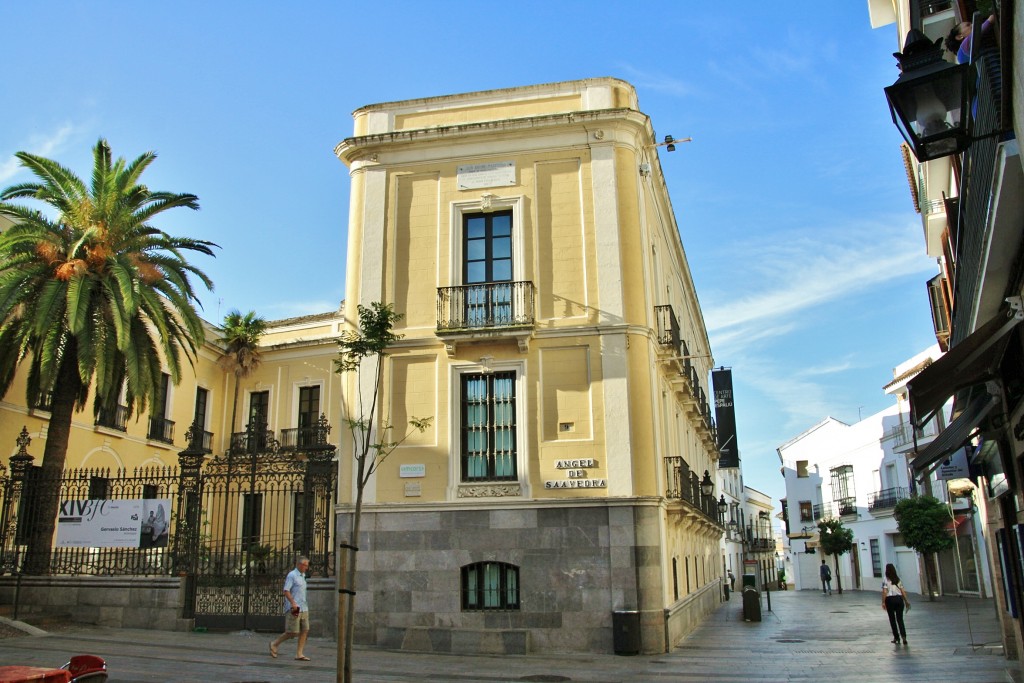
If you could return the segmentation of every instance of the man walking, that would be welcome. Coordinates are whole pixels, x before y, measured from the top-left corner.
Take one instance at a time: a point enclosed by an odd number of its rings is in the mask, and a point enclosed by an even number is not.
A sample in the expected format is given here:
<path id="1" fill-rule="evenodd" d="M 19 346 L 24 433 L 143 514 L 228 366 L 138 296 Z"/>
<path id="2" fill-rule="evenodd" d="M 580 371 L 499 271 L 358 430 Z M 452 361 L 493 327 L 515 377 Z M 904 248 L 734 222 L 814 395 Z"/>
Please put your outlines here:
<path id="1" fill-rule="evenodd" d="M 298 557 L 295 567 L 287 576 L 283 588 L 284 601 L 283 605 L 286 616 L 285 632 L 269 644 L 270 655 L 277 659 L 279 646 L 285 641 L 294 638 L 298 638 L 295 660 L 304 661 L 310 661 L 309 657 L 304 655 L 304 649 L 308 635 L 309 627 L 309 614 L 306 593 L 306 581 L 305 574 L 309 566 L 309 560 L 305 557 Z"/>
<path id="2" fill-rule="evenodd" d="M 826 563 L 825 559 L 822 559 L 819 571 L 821 580 L 822 582 L 823 594 L 830 595 L 832 594 L 831 583 L 831 571 Z"/>

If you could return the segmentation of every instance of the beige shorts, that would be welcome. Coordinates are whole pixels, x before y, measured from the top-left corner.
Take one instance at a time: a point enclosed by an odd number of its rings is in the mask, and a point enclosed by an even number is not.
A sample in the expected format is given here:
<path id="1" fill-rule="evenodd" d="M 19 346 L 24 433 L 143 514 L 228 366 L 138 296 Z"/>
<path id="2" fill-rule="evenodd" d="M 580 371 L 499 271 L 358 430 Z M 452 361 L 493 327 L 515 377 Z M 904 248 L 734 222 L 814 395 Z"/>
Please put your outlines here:
<path id="1" fill-rule="evenodd" d="M 285 632 L 290 633 L 300 633 L 309 630 L 309 613 L 307 610 L 306 612 L 302 612 L 298 615 L 293 615 L 289 612 L 286 616 Z"/>

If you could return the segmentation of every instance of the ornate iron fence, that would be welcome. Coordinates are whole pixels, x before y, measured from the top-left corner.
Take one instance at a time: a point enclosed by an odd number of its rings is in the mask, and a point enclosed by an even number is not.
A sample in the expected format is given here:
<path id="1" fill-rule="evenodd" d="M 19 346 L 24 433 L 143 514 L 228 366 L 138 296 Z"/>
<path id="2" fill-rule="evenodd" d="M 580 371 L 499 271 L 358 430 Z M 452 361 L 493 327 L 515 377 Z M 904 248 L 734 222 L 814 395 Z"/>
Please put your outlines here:
<path id="1" fill-rule="evenodd" d="M 335 570 L 332 538 L 334 501 L 337 487 L 335 447 L 326 442 L 330 428 L 323 416 L 298 447 L 286 451 L 260 426 L 252 425 L 226 454 L 210 458 L 206 431 L 190 429 L 177 467 L 142 467 L 131 471 L 91 468 L 66 470 L 59 479 L 45 478 L 27 449 L 31 440 L 24 428 L 18 440 L 19 452 L 11 458 L 9 470 L 0 463 L 0 573 L 31 573 L 68 575 L 185 576 L 187 597 L 184 616 L 218 615 L 225 626 L 262 627 L 262 622 L 245 621 L 251 614 L 279 615 L 281 578 L 293 565 L 296 555 L 308 556 L 313 575 L 332 576 Z M 143 528 L 138 547 L 98 548 L 31 547 L 34 534 L 47 530 L 43 518 L 65 501 L 102 499 L 168 500 L 172 508 L 160 514 L 167 524 Z"/>

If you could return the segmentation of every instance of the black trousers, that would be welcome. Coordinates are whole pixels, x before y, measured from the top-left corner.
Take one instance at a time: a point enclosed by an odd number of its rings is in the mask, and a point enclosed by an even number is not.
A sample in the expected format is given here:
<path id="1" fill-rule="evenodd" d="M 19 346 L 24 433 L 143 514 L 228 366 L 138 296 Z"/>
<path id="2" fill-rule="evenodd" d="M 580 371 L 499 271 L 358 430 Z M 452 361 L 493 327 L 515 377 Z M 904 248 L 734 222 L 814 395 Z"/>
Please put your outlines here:
<path id="1" fill-rule="evenodd" d="M 904 622 L 904 601 L 901 595 L 895 596 L 887 596 L 885 602 L 887 612 L 893 636 L 895 638 L 901 637 L 906 640 L 906 630 Z"/>

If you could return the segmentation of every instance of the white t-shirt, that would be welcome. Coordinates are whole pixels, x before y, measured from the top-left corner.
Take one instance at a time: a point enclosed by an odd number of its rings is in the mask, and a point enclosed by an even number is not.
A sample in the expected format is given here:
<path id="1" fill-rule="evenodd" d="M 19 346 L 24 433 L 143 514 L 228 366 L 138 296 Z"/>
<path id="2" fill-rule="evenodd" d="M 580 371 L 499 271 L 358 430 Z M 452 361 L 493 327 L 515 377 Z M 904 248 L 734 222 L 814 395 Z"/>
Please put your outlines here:
<path id="1" fill-rule="evenodd" d="M 882 590 L 885 591 L 886 596 L 902 596 L 902 588 L 901 583 L 893 583 L 887 579 L 884 579 L 882 586 Z"/>

